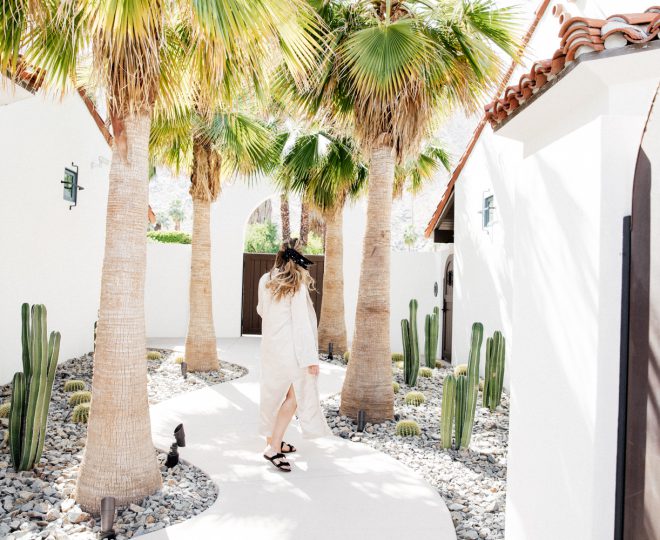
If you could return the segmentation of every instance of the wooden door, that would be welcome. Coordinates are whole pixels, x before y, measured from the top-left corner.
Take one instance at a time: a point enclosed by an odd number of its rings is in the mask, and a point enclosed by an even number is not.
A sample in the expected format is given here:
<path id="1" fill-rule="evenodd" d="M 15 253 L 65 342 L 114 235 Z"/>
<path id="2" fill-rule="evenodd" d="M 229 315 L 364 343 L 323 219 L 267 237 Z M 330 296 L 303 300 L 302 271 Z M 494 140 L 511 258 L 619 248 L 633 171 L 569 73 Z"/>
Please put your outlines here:
<path id="1" fill-rule="evenodd" d="M 275 260 L 275 254 L 266 254 L 244 253 L 243 268 L 242 303 L 242 319 L 241 332 L 245 335 L 261 335 L 261 319 L 256 310 L 258 299 L 258 284 L 261 277 L 273 268 Z M 310 293 L 316 312 L 317 320 L 320 316 L 324 266 L 324 256 L 306 256 L 315 263 L 309 269 L 311 275 L 315 281 L 315 290 Z"/>
<path id="2" fill-rule="evenodd" d="M 443 307 L 442 350 L 442 358 L 451 363 L 452 353 L 452 328 L 453 284 L 453 255 L 450 255 L 447 260 L 443 284 Z"/>

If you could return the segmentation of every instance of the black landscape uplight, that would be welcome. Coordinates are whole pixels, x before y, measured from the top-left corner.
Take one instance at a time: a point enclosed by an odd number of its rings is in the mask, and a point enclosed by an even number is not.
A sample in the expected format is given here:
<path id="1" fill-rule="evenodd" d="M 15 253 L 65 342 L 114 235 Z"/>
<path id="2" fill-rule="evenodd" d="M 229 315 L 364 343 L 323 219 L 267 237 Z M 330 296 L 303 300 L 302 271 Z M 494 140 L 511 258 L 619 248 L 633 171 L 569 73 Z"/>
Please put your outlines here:
<path id="1" fill-rule="evenodd" d="M 365 427 L 366 421 L 366 415 L 364 410 L 359 410 L 358 412 L 357 425 L 357 431 L 359 432 L 363 432 Z"/>
<path id="2" fill-rule="evenodd" d="M 101 501 L 101 530 L 99 534 L 99 539 L 116 539 L 116 534 L 113 527 L 115 516 L 115 508 L 116 506 L 114 497 L 103 497 Z"/>
<path id="3" fill-rule="evenodd" d="M 180 363 L 181 369 L 181 373 L 184 379 L 187 379 L 187 362 L 184 361 Z"/>
<path id="4" fill-rule="evenodd" d="M 333 360 L 333 343 L 331 342 L 329 342 L 328 347 L 328 360 Z"/>
<path id="5" fill-rule="evenodd" d="M 182 423 L 176 426 L 174 432 L 175 442 L 171 446 L 165 464 L 166 467 L 171 468 L 175 466 L 179 463 L 179 458 L 178 447 L 185 447 L 185 433 L 184 428 Z"/>

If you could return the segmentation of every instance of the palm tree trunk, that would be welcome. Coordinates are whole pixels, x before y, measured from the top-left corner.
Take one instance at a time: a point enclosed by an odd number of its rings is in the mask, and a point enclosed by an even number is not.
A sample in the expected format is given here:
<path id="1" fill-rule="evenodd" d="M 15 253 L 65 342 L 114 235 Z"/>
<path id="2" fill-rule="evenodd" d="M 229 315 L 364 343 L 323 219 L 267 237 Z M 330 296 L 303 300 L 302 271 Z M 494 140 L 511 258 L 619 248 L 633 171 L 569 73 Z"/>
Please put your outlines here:
<path id="1" fill-rule="evenodd" d="M 105 252 L 102 270 L 99 318 L 93 374 L 91 412 L 89 419 L 86 446 L 77 484 L 76 501 L 88 511 L 99 512 L 101 497 L 114 496 L 119 506 L 140 500 L 159 489 L 162 482 L 151 435 L 148 399 L 144 306 L 144 292 L 146 261 L 146 219 L 148 204 L 148 152 L 150 128 L 150 114 L 125 117 L 116 121 L 110 172 L 106 225 Z"/>
<path id="2" fill-rule="evenodd" d="M 188 331 L 185 346 L 185 357 L 189 371 L 215 371 L 219 369 L 216 339 L 213 317 L 212 298 L 211 253 L 210 214 L 211 205 L 210 201 L 193 197 L 193 225 L 191 267 L 189 298 L 189 320 Z"/>
<path id="3" fill-rule="evenodd" d="M 359 410 L 364 410 L 368 422 L 378 422 L 393 418 L 393 400 L 390 341 L 390 252 L 392 192 L 394 176 L 394 164 L 393 147 L 381 146 L 373 150 L 369 173 L 367 218 L 359 285 L 359 293 L 356 314 L 354 338 L 351 347 L 351 355 L 341 395 L 340 413 L 356 419 Z"/>
<path id="4" fill-rule="evenodd" d="M 309 228 L 309 208 L 306 202 L 304 200 L 301 204 L 300 232 L 299 237 L 302 248 L 306 247 L 308 242 Z"/>
<path id="5" fill-rule="evenodd" d="M 329 342 L 333 342 L 333 351 L 342 355 L 347 349 L 347 334 L 345 320 L 344 296 L 343 257 L 343 206 L 336 211 L 324 212 L 325 228 L 325 254 L 323 280 L 323 294 L 318 332 L 320 350 L 327 351 Z"/>
<path id="6" fill-rule="evenodd" d="M 289 204 L 288 194 L 282 193 L 280 197 L 280 214 L 281 224 L 282 240 L 285 241 L 291 237 L 290 227 L 290 223 Z"/>

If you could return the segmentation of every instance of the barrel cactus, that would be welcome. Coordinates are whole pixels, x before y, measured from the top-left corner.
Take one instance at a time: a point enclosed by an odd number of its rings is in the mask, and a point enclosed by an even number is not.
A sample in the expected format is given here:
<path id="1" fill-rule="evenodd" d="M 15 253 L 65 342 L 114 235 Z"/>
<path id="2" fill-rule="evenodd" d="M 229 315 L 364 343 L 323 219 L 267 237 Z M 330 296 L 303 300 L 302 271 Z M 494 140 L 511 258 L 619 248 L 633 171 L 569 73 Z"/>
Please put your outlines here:
<path id="1" fill-rule="evenodd" d="M 90 409 L 90 403 L 86 402 L 85 403 L 81 403 L 75 406 L 72 413 L 72 421 L 75 423 L 87 423 L 88 421 Z"/>
<path id="2" fill-rule="evenodd" d="M 394 362 L 401 362 L 404 360 L 404 356 L 403 353 L 392 353 L 391 358 L 393 363 Z"/>
<path id="3" fill-rule="evenodd" d="M 395 431 L 397 436 L 404 437 L 420 436 L 421 430 L 418 424 L 413 420 L 400 420 L 396 425 Z"/>
<path id="4" fill-rule="evenodd" d="M 10 402 L 6 402 L 0 405 L 0 418 L 8 418 L 10 412 L 11 404 Z"/>
<path id="5" fill-rule="evenodd" d="M 348 363 L 350 359 L 350 351 L 345 351 L 343 357 L 345 363 Z"/>
<path id="6" fill-rule="evenodd" d="M 454 371 L 454 375 L 457 377 L 461 375 L 467 375 L 468 369 L 468 364 L 460 364 L 455 366 Z"/>
<path id="7" fill-rule="evenodd" d="M 185 360 L 183 356 L 177 356 L 174 361 L 177 364 L 182 364 Z"/>
<path id="8" fill-rule="evenodd" d="M 68 402 L 70 406 L 75 406 L 82 403 L 86 403 L 91 401 L 92 393 L 88 391 L 83 390 L 75 392 L 69 397 Z"/>
<path id="9" fill-rule="evenodd" d="M 400 389 L 400 386 L 398 382 L 394 381 L 393 381 L 392 385 L 393 389 L 394 394 L 399 393 Z"/>
<path id="10" fill-rule="evenodd" d="M 484 382 L 482 399 L 483 405 L 492 411 L 500 404 L 502 394 L 505 363 L 505 340 L 500 331 L 496 331 L 493 336 L 487 339 L 486 350 L 485 378 Z"/>
<path id="11" fill-rule="evenodd" d="M 421 367 L 419 371 L 419 376 L 423 377 L 428 378 L 432 377 L 433 373 L 432 369 L 427 367 Z"/>
<path id="12" fill-rule="evenodd" d="M 450 448 L 452 443 L 452 430 L 456 407 L 456 390 L 457 382 L 456 378 L 453 374 L 448 374 L 443 381 L 442 406 L 441 413 L 441 440 L 443 448 Z"/>
<path id="13" fill-rule="evenodd" d="M 64 383 L 64 392 L 72 392 L 84 390 L 86 386 L 85 382 L 81 380 L 69 380 Z"/>
<path id="14" fill-rule="evenodd" d="M 161 360 L 162 358 L 162 354 L 158 351 L 148 351 L 147 354 L 147 359 L 150 360 Z"/>
<path id="15" fill-rule="evenodd" d="M 408 392 L 404 398 L 404 400 L 407 405 L 418 406 L 422 404 L 426 401 L 424 394 L 421 392 L 416 391 Z"/>
<path id="16" fill-rule="evenodd" d="M 21 307 L 22 330 L 22 355 L 23 371 L 15 373 L 12 383 L 12 393 L 9 417 L 9 438 L 11 459 L 14 467 L 17 471 L 32 469 L 40 460 L 43 450 L 52 390 L 59 353 L 60 339 L 60 332 L 51 332 L 47 338 L 47 314 L 45 306 L 39 304 L 31 307 L 25 302 Z"/>

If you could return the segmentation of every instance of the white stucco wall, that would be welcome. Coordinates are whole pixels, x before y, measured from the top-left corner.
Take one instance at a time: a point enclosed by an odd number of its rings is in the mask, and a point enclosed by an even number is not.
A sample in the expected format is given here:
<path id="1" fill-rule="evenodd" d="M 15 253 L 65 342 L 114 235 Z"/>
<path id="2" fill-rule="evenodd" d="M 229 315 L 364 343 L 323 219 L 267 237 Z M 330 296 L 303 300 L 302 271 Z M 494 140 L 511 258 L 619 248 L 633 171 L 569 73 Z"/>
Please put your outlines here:
<path id="1" fill-rule="evenodd" d="M 243 250 L 247 220 L 256 207 L 275 193 L 273 186 L 265 180 L 253 185 L 237 182 L 225 187 L 218 201 L 212 208 L 212 267 L 215 329 L 218 337 L 239 337 L 241 329 Z M 147 250 L 147 273 L 145 299 L 147 335 L 151 337 L 180 337 L 186 335 L 188 320 L 188 287 L 190 272 L 190 246 L 149 242 Z M 431 312 L 434 305 L 441 305 L 441 297 L 433 298 L 433 285 L 438 280 L 441 295 L 442 276 L 449 248 L 436 253 L 392 252 L 391 333 L 392 351 L 401 351 L 400 319 L 408 315 L 408 301 L 417 297 L 419 304 L 418 330 L 423 334 L 424 314 Z M 365 222 L 365 200 L 346 206 L 344 214 L 344 264 L 346 321 L 349 340 L 352 339 L 357 301 Z"/>
<path id="2" fill-rule="evenodd" d="M 110 151 L 79 96 L 71 95 L 63 100 L 34 96 L 0 106 L 0 184 L 3 195 L 0 199 L 0 213 L 3 217 L 2 241 L 4 253 L 0 267 L 0 340 L 3 344 L 3 358 L 0 364 L 0 383 L 8 382 L 15 371 L 21 369 L 20 307 L 23 302 L 46 304 L 49 330 L 58 330 L 62 333 L 60 361 L 91 351 L 93 344 L 93 327 L 98 307 L 106 209 L 108 165 L 99 162 L 99 157 L 108 158 Z M 85 189 L 78 194 L 78 206 L 69 211 L 69 203 L 63 200 L 62 178 L 64 170 L 72 161 L 79 166 L 79 182 Z"/>

